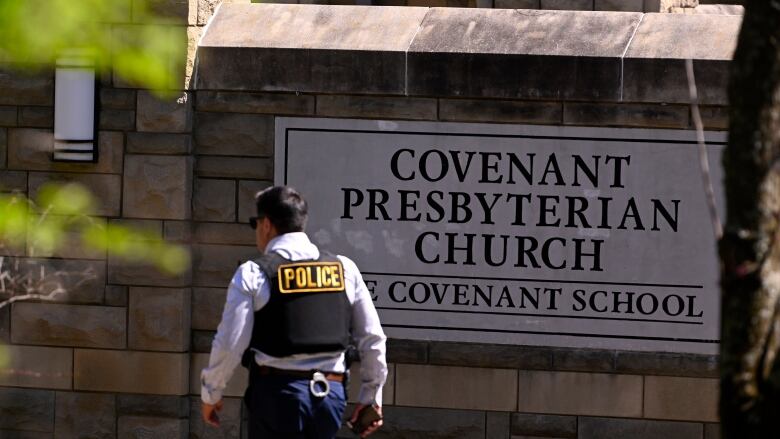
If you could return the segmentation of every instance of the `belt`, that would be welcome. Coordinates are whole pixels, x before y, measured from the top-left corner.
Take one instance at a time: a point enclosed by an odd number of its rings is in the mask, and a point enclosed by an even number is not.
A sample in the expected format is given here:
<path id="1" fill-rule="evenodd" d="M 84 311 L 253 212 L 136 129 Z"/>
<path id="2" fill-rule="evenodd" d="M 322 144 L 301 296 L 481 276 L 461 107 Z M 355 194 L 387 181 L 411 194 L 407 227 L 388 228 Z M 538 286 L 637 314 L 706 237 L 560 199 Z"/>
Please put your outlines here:
<path id="1" fill-rule="evenodd" d="M 311 379 L 314 371 L 288 370 L 275 368 L 267 366 L 258 366 L 257 369 L 259 375 L 273 375 L 300 378 Z M 322 372 L 327 380 L 343 383 L 344 379 L 344 373 Z"/>

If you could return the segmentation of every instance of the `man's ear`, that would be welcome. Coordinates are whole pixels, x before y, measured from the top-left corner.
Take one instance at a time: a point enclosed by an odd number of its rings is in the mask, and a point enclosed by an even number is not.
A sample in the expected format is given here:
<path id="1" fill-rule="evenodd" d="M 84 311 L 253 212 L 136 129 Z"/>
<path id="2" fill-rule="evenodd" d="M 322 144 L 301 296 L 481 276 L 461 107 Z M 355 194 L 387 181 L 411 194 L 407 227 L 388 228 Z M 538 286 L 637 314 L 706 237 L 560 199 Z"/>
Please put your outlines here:
<path id="1" fill-rule="evenodd" d="M 262 227 L 263 232 L 270 234 L 271 236 L 275 236 L 279 233 L 278 232 L 276 228 L 273 224 L 268 217 L 263 217 L 262 222 Z"/>

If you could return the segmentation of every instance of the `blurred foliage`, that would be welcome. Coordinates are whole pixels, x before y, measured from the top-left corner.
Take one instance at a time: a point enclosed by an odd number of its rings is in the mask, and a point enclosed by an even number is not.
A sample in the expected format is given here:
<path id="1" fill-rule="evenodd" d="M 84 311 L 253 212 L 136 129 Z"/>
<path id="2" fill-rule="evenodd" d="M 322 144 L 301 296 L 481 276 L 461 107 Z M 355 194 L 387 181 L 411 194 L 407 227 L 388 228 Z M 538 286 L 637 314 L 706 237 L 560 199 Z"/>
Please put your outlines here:
<path id="1" fill-rule="evenodd" d="M 182 67 L 186 59 L 186 39 L 180 27 L 159 25 L 162 20 L 149 9 L 147 0 L 0 0 L 0 62 L 31 68 L 41 64 L 54 65 L 59 57 L 75 50 L 93 56 L 99 73 L 109 74 L 113 71 L 128 82 L 147 88 L 160 91 L 182 88 Z"/>
<path id="2" fill-rule="evenodd" d="M 80 245 L 85 248 L 108 253 L 131 262 L 150 263 L 166 273 L 173 275 L 184 272 L 189 264 L 189 254 L 185 248 L 165 241 L 160 237 L 148 231 L 96 220 L 94 215 L 95 200 L 86 188 L 77 184 L 49 184 L 42 187 L 35 200 L 28 199 L 21 194 L 0 194 L 0 249 L 4 246 L 18 248 L 26 245 L 28 256 L 50 255 L 67 245 Z M 77 243 L 69 240 L 73 236 L 77 237 Z"/>

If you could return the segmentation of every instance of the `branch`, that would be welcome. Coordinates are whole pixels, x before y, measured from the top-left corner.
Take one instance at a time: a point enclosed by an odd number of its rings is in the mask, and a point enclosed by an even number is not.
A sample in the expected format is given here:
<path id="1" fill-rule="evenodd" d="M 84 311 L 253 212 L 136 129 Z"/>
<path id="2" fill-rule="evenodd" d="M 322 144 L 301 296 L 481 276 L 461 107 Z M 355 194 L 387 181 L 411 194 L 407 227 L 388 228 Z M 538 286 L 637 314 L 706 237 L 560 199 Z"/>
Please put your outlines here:
<path id="1" fill-rule="evenodd" d="M 14 296 L 0 303 L 0 309 L 1 309 L 15 302 L 25 300 L 53 300 L 56 296 L 67 293 L 67 291 L 63 289 L 57 289 L 47 294 L 29 294 Z"/>
<path id="2" fill-rule="evenodd" d="M 715 237 L 718 241 L 723 235 L 723 227 L 720 219 L 717 210 L 706 148 L 703 124 L 698 103 L 698 96 L 693 67 L 693 63 L 691 59 L 686 59 L 686 70 L 689 89 L 689 94 L 691 106 L 691 110 L 697 139 L 700 169 L 701 169 L 702 183 L 704 188 L 711 221 Z"/>

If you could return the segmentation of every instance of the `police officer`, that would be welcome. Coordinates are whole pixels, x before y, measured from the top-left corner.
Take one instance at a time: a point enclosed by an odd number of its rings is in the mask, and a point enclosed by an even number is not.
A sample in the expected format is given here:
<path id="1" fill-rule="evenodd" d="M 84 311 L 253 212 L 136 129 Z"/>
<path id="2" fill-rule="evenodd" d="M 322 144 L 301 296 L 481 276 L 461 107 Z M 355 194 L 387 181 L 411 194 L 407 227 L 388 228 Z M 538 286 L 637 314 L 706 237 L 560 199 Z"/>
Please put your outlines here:
<path id="1" fill-rule="evenodd" d="M 351 417 L 352 422 L 374 410 L 381 416 L 381 395 L 387 372 L 385 356 L 385 337 L 370 295 L 355 264 L 348 258 L 320 252 L 303 231 L 307 220 L 307 205 L 302 196 L 291 187 L 270 187 L 256 195 L 257 216 L 249 220 L 255 230 L 257 247 L 264 254 L 257 259 L 243 263 L 236 271 L 229 286 L 222 319 L 213 342 L 208 367 L 201 372 L 202 417 L 208 424 L 219 426 L 219 412 L 222 407 L 222 393 L 247 349 L 251 377 L 245 398 L 250 413 L 249 434 L 250 439 L 332 439 L 339 429 L 346 404 L 343 382 L 346 370 L 345 352 L 351 337 L 360 353 L 360 391 L 356 408 Z M 381 426 L 383 422 L 379 419 L 369 423 L 360 436 L 365 437 Z"/>

